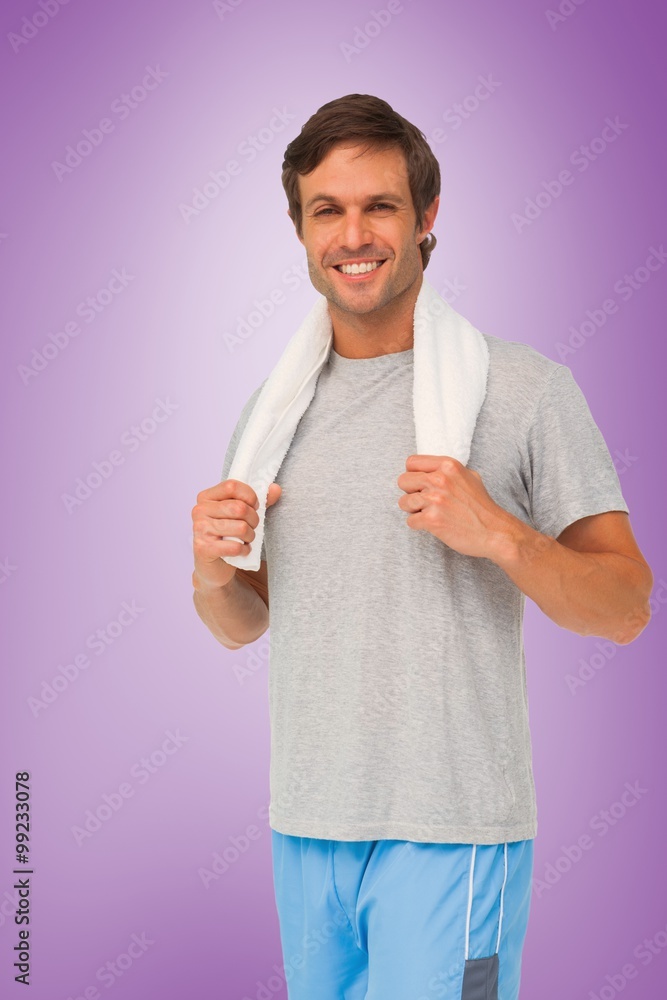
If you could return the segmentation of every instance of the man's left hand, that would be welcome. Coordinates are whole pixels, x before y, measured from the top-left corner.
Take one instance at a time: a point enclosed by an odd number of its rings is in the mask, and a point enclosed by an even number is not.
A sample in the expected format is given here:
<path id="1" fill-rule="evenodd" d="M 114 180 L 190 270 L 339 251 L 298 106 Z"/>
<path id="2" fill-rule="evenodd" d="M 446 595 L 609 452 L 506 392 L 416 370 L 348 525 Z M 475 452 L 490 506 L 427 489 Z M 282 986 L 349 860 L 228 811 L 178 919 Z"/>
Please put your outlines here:
<path id="1" fill-rule="evenodd" d="M 398 499 L 399 508 L 410 513 L 405 522 L 410 528 L 426 530 L 455 550 L 466 555 L 491 558 L 496 547 L 507 535 L 516 519 L 493 501 L 486 489 L 478 472 L 470 469 L 451 456 L 411 455 L 406 461 L 406 471 L 398 477 L 397 484 L 406 493 Z"/>

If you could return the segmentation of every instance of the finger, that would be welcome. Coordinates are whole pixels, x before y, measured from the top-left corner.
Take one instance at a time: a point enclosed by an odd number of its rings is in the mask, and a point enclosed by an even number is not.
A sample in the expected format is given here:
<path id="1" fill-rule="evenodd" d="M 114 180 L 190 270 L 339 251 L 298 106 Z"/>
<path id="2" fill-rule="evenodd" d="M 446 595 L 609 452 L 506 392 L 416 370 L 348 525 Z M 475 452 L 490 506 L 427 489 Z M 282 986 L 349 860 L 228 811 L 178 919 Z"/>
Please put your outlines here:
<path id="1" fill-rule="evenodd" d="M 257 508 L 259 504 L 257 495 L 253 488 L 248 484 L 234 479 L 228 479 L 200 492 L 197 497 L 197 503 L 213 500 L 219 501 L 233 498 L 237 498 L 243 501 L 253 508 Z"/>
<path id="2" fill-rule="evenodd" d="M 449 456 L 438 456 L 417 454 L 409 456 L 406 460 L 406 469 L 411 472 L 432 472 L 440 466 L 443 458 Z"/>
<path id="3" fill-rule="evenodd" d="M 245 520 L 204 517 L 198 524 L 196 534 L 200 537 L 208 539 L 235 538 L 244 543 L 251 543 L 257 535 L 254 530 Z"/>
<path id="4" fill-rule="evenodd" d="M 414 530 L 428 530 L 427 524 L 420 511 L 409 514 L 405 521 L 406 526 Z"/>
<path id="5" fill-rule="evenodd" d="M 422 472 L 404 472 L 398 477 L 397 482 L 398 486 L 407 493 L 413 493 L 419 491 L 432 485 L 428 473 Z"/>
<path id="6" fill-rule="evenodd" d="M 206 500 L 197 504 L 193 510 L 193 517 L 202 516 L 214 518 L 239 519 L 246 520 L 253 528 L 257 527 L 259 520 L 259 515 L 255 509 L 242 500 L 234 498 L 227 500 Z"/>
<path id="7" fill-rule="evenodd" d="M 222 539 L 214 538 L 208 538 L 204 539 L 196 536 L 193 543 L 193 549 L 195 557 L 204 560 L 210 560 L 224 556 L 247 555 L 251 550 L 251 544 L 231 537 Z"/>
<path id="8" fill-rule="evenodd" d="M 429 502 L 422 491 L 411 493 L 407 493 L 399 499 L 399 505 L 402 510 L 412 513 L 423 510 Z"/>

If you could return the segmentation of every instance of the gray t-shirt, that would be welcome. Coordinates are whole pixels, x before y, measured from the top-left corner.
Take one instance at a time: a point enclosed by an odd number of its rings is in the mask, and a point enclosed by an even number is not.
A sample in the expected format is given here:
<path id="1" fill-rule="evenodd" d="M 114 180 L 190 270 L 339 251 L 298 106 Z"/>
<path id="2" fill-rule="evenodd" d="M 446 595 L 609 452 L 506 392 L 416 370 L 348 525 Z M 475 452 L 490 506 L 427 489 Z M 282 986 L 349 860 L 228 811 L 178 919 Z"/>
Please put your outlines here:
<path id="1" fill-rule="evenodd" d="M 267 560 L 270 607 L 269 699 L 271 734 L 269 826 L 288 835 L 345 840 L 401 839 L 414 841 L 492 844 L 535 837 L 537 825 L 522 628 L 525 596 L 492 560 L 459 554 L 428 532 L 409 528 L 398 500 L 403 494 L 396 481 L 409 455 L 417 452 L 412 405 L 413 349 L 368 359 L 346 359 L 332 349 L 276 478 L 282 489 L 281 499 L 267 510 L 262 558 Z M 553 538 L 578 518 L 610 510 L 628 511 L 608 448 L 569 369 L 524 344 L 484 335 L 491 354 L 487 393 L 475 427 L 468 467 L 478 471 L 491 497 L 503 508 Z M 229 445 L 222 475 L 224 479 L 263 382 L 246 403 Z"/>

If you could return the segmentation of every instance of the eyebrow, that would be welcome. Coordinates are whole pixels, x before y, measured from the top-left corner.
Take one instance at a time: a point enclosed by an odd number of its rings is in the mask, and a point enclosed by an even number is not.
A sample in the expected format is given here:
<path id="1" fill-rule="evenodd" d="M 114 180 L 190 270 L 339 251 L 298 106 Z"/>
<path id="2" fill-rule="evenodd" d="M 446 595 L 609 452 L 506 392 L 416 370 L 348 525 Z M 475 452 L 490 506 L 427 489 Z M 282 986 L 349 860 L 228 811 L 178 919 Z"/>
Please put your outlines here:
<path id="1" fill-rule="evenodd" d="M 369 196 L 368 202 L 383 201 L 391 201 L 399 205 L 405 205 L 404 200 L 394 193 L 388 192 L 383 192 Z M 319 201 L 323 201 L 340 204 L 339 200 L 334 196 L 324 193 L 318 193 L 309 200 L 304 207 L 304 211 L 306 211 Z"/>

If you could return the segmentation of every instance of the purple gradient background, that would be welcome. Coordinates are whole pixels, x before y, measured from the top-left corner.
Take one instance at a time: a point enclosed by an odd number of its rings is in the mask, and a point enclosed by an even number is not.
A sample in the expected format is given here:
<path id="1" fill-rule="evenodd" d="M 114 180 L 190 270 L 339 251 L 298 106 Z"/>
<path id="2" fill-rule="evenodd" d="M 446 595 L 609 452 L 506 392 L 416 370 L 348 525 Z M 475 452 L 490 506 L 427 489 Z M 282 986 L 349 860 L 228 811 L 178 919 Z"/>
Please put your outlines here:
<path id="1" fill-rule="evenodd" d="M 190 511 L 198 491 L 217 482 L 230 435 L 244 401 L 268 373 L 317 295 L 307 279 L 291 290 L 281 276 L 306 260 L 287 215 L 279 171 L 285 146 L 320 104 L 349 92 L 377 93 L 431 137 L 441 127 L 447 140 L 431 144 L 442 166 L 443 190 L 428 278 L 439 289 L 456 280 L 467 287 L 453 304 L 479 328 L 559 359 L 557 345 L 613 292 L 613 285 L 666 239 L 664 14 L 656 4 L 590 0 L 552 30 L 541 3 L 408 0 L 377 37 L 347 61 L 341 49 L 379 5 L 340 0 L 335 6 L 243 0 L 221 17 L 211 2 L 69 3 L 15 53 L 7 38 L 39 4 L 12 0 L 2 10 L 5 178 L 0 216 L 5 342 L 3 381 L 6 479 L 0 557 L 13 567 L 0 586 L 5 628 L 0 846 L 0 994 L 25 995 L 13 979 L 13 773 L 28 768 L 32 776 L 32 1000 L 68 1000 L 94 985 L 117 1000 L 286 997 L 274 967 L 282 968 L 267 822 L 269 745 L 266 638 L 239 652 L 226 651 L 205 629 L 192 607 Z M 636 536 L 655 573 L 656 612 L 641 638 L 613 655 L 574 695 L 565 680 L 597 652 L 597 640 L 562 631 L 527 601 L 525 635 L 539 823 L 534 872 L 539 879 L 586 832 L 595 845 L 550 888 L 534 892 L 524 955 L 521 997 L 545 1000 L 614 996 L 608 981 L 629 961 L 639 970 L 622 991 L 624 1000 L 655 1000 L 667 979 L 665 880 L 664 711 L 667 554 L 663 526 L 665 271 L 658 271 L 580 348 L 566 358 L 612 451 L 631 454 L 620 478 Z M 573 150 L 598 136 L 608 115 L 630 126 L 530 225 L 518 234 L 510 217 L 564 168 Z M 134 280 L 26 385 L 17 370 L 76 314 L 77 304 L 106 285 L 113 268 L 126 268 Z M 27 702 L 86 646 L 86 637 L 117 617 L 124 600 L 146 610 L 36 718 Z M 232 157 L 243 170 L 187 225 L 178 208 Z M 50 165 L 106 116 L 115 130 L 60 182 Z M 79 847 L 71 829 L 128 779 L 135 794 Z M 61 498 L 116 448 L 125 461 L 70 514 Z M 286 299 L 249 338 L 230 351 L 224 338 L 275 287 Z M 252 823 L 260 835 L 207 890 L 198 873 Z M 159 748 L 169 728 L 190 737 L 144 784 L 129 775 L 134 764 Z M 123 122 L 108 109 L 158 64 L 168 75 Z M 157 398 L 171 400 L 176 409 L 133 453 L 120 443 L 124 432 L 150 415 Z M 456 130 L 442 117 L 489 73 L 500 85 Z M 589 824 L 636 780 L 647 790 L 603 838 Z M 134 932 L 155 942 L 108 988 L 95 972 L 125 950 Z M 269 125 L 276 106 L 294 117 L 250 163 L 237 150 L 246 137 Z M 657 953 L 646 966 L 632 952 L 658 933 Z M 233 671 L 255 653 L 258 667 L 241 686 Z"/>

